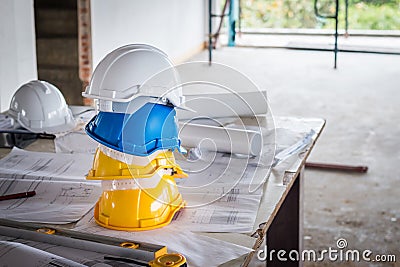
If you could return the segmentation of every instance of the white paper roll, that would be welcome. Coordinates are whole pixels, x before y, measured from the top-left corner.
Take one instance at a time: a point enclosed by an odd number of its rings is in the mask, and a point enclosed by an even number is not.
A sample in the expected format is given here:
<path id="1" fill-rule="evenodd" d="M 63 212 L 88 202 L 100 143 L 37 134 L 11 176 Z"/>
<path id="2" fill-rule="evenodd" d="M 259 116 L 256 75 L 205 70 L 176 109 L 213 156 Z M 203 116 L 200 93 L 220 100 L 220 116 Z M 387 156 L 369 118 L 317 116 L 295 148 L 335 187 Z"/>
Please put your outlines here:
<path id="1" fill-rule="evenodd" d="M 180 131 L 179 135 L 183 146 L 188 147 L 196 147 L 200 146 L 201 149 L 236 154 L 244 154 L 254 156 L 256 156 L 260 154 L 262 146 L 262 137 L 260 133 L 256 131 L 213 126 L 187 123 L 188 124 L 180 124 Z"/>
<path id="2" fill-rule="evenodd" d="M 266 91 L 254 91 L 256 92 L 232 93 L 202 93 L 190 95 L 185 95 L 186 100 L 185 105 L 189 110 L 177 109 L 177 116 L 179 120 L 189 120 L 198 117 L 214 118 L 229 117 L 253 117 L 256 115 L 264 115 L 268 113 L 267 95 Z"/>

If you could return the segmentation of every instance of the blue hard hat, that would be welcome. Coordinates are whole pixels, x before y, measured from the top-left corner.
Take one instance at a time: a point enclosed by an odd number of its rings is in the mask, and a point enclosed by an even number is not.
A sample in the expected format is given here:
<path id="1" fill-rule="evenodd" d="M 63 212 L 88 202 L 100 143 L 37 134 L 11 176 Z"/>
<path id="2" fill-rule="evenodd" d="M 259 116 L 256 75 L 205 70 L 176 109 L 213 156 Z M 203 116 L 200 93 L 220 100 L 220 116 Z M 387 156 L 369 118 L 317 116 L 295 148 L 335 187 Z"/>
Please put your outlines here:
<path id="1" fill-rule="evenodd" d="M 87 134 L 96 141 L 108 147 L 124 153 L 140 156 L 146 156 L 160 149 L 180 149 L 180 141 L 178 138 L 178 127 L 176 121 L 176 112 L 173 107 L 160 104 L 151 103 L 147 103 L 132 114 L 105 112 L 100 111 L 85 127 Z"/>

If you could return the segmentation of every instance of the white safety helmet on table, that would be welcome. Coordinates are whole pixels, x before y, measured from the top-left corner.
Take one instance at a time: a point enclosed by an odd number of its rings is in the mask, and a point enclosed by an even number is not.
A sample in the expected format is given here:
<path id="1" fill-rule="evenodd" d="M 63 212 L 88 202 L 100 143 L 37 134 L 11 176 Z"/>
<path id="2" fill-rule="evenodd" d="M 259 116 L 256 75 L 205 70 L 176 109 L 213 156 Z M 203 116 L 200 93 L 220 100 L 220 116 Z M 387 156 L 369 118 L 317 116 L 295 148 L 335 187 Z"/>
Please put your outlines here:
<path id="1" fill-rule="evenodd" d="M 64 97 L 58 88 L 48 82 L 37 80 L 33 80 L 21 86 L 13 95 L 8 113 L 23 127 L 32 132 L 39 133 L 48 133 L 52 134 L 70 131 L 75 128 L 76 124 L 71 111 L 68 107 L 64 98 Z"/>

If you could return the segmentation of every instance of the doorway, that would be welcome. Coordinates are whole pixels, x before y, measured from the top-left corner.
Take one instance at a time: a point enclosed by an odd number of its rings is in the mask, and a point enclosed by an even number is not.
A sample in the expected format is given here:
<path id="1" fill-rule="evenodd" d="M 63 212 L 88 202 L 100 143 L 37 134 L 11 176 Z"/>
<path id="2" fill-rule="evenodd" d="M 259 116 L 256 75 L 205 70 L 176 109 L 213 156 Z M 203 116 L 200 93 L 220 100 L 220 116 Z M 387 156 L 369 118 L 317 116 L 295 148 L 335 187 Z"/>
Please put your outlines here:
<path id="1" fill-rule="evenodd" d="M 65 0 L 61 1 L 47 0 L 34 0 L 37 63 L 38 73 L 38 78 L 51 83 L 58 87 L 65 97 L 67 104 L 72 105 L 83 105 L 83 100 L 81 95 L 82 89 L 82 83 L 79 76 L 78 39 L 78 19 L 77 0 Z"/>

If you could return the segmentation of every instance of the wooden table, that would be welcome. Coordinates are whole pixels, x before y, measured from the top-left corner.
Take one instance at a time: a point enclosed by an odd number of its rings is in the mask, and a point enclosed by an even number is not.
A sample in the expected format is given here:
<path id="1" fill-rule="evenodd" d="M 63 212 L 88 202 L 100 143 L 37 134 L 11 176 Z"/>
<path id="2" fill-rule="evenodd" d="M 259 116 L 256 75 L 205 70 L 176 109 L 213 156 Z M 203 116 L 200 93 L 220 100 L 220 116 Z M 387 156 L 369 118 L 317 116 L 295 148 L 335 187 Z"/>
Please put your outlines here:
<path id="1" fill-rule="evenodd" d="M 284 250 L 287 252 L 295 250 L 301 253 L 302 249 L 303 207 L 303 190 L 304 168 L 305 162 L 312 150 L 325 125 L 325 120 L 321 119 L 298 118 L 286 117 L 275 117 L 275 127 L 288 129 L 299 132 L 308 132 L 312 129 L 316 132 L 316 136 L 306 150 L 298 155 L 294 160 L 289 168 L 277 171 L 273 169 L 268 180 L 265 184 L 263 189 L 264 191 L 259 208 L 253 234 L 227 233 L 201 233 L 201 234 L 247 247 L 252 247 L 255 251 L 249 254 L 221 265 L 222 266 L 258 266 L 263 263 L 257 259 L 257 254 L 260 249 L 264 249 L 266 244 L 268 251 L 276 250 L 272 261 L 267 258 L 268 266 L 282 266 L 282 262 L 278 261 L 276 255 L 277 251 Z M 38 140 L 27 147 L 26 150 L 47 152 L 54 151 L 54 143 L 50 140 Z M 288 261 L 283 264 L 286 266 L 302 266 L 302 261 Z M 0 158 L 9 153 L 10 149 L 0 149 Z"/>

